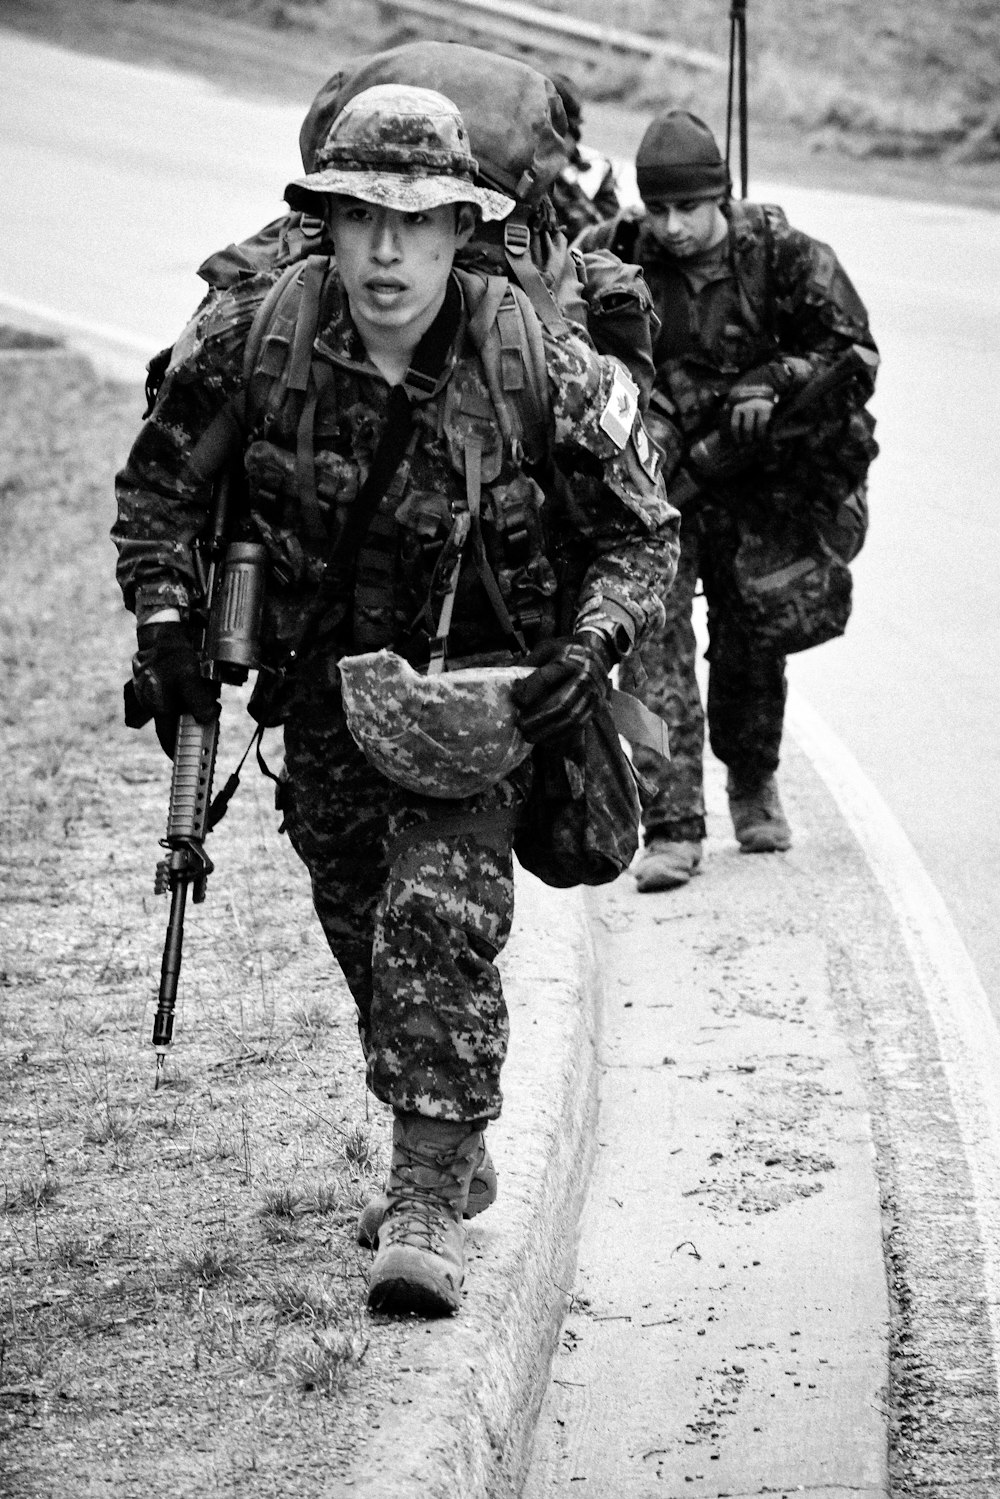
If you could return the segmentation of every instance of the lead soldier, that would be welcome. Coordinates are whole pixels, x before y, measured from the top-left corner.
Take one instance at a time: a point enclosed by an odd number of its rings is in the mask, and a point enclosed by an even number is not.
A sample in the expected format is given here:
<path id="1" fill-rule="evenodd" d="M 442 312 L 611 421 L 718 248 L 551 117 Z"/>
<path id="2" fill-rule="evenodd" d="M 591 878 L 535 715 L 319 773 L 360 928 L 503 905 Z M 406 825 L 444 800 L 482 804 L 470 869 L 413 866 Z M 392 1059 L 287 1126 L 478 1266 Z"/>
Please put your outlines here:
<path id="1" fill-rule="evenodd" d="M 369 1087 L 394 1112 L 392 1162 L 385 1193 L 363 1215 L 362 1233 L 377 1243 L 368 1296 L 372 1308 L 435 1314 L 457 1310 L 464 1273 L 463 1218 L 493 1202 L 497 1182 L 483 1133 L 499 1112 L 509 1022 L 495 961 L 508 937 L 513 912 L 512 825 L 531 784 L 530 758 L 468 796 L 443 801 L 387 778 L 362 752 L 347 726 L 338 661 L 391 655 L 421 672 L 445 633 L 452 665 L 509 663 L 516 638 L 534 669 L 519 685 L 517 727 L 533 743 L 575 733 L 607 691 L 607 674 L 662 618 L 661 592 L 676 563 L 677 514 L 667 502 L 629 380 L 565 322 L 541 327 L 548 409 L 545 459 L 530 467 L 493 393 L 473 331 L 483 287 L 453 262 L 482 219 L 502 220 L 514 203 L 478 183 L 463 120 L 450 100 L 428 89 L 381 85 L 357 94 L 334 120 L 314 171 L 287 187 L 288 203 L 325 221 L 336 255 L 322 287 L 307 390 L 277 405 L 249 399 L 244 364 L 248 333 L 276 275 L 251 275 L 211 300 L 173 363 L 118 481 L 119 580 L 139 627 L 133 689 L 167 742 L 180 712 L 205 720 L 218 710 L 213 690 L 201 675 L 190 628 L 197 583 L 193 544 L 206 525 L 212 485 L 200 462 L 202 439 L 224 407 L 238 415 L 243 482 L 242 533 L 266 546 L 270 563 L 264 633 L 266 666 L 285 671 L 280 708 L 286 751 L 282 799 L 287 831 L 310 873 L 317 915 L 355 998 Z M 567 482 L 543 488 L 551 463 Z"/>

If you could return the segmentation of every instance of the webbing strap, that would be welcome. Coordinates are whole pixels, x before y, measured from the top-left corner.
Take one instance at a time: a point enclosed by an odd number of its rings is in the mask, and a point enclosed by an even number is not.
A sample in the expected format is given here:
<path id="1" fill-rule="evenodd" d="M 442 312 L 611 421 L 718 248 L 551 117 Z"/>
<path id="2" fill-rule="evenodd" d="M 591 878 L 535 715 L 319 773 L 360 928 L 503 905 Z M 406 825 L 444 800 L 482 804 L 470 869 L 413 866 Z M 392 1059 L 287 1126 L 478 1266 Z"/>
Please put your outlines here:
<path id="1" fill-rule="evenodd" d="M 286 382 L 287 389 L 301 392 L 307 390 L 312 363 L 313 347 L 319 320 L 321 294 L 329 262 L 326 257 L 310 256 L 306 263 Z"/>
<path id="2" fill-rule="evenodd" d="M 492 403 L 505 441 L 515 460 L 519 458 L 518 445 L 526 449 L 529 461 L 539 462 L 544 456 L 549 426 L 549 401 L 548 378 L 541 324 L 520 289 L 513 288 L 506 277 L 488 276 L 484 290 L 468 329 L 479 354 Z M 516 431 L 510 412 L 516 412 L 520 431 Z"/>
<path id="3" fill-rule="evenodd" d="M 522 321 L 516 301 L 512 295 L 501 303 L 496 314 L 496 322 L 500 345 L 500 375 L 502 387 L 505 392 L 517 392 L 524 390 L 527 379 L 526 363 L 524 355 L 524 340 L 521 333 Z"/>
<path id="4" fill-rule="evenodd" d="M 507 636 L 514 641 L 522 654 L 527 654 L 527 646 L 523 635 L 516 627 L 506 606 L 495 576 L 487 558 L 481 525 L 482 436 L 471 431 L 466 437 L 464 450 L 466 490 L 470 519 L 470 537 L 474 562 L 482 584 L 499 623 Z"/>
<path id="5" fill-rule="evenodd" d="M 555 329 L 562 329 L 567 321 L 536 266 L 528 254 L 514 254 L 508 249 L 506 253 L 507 262 L 514 277 L 529 299 L 537 315 L 546 326 Z"/>
<path id="6" fill-rule="evenodd" d="M 485 279 L 485 289 L 476 309 L 469 321 L 469 332 L 477 349 L 481 349 L 499 308 L 505 297 L 509 284 L 506 277 L 487 275 Z"/>
<path id="7" fill-rule="evenodd" d="M 506 349 L 508 337 L 517 347 L 517 366 L 522 378 L 518 391 L 518 405 L 530 460 L 537 463 L 544 455 L 549 425 L 550 410 L 547 367 L 541 326 L 520 301 L 512 288 L 508 300 L 501 309 L 502 325 L 498 316 L 498 327 L 502 344 Z M 504 389 L 511 389 L 504 380 Z"/>
<path id="8" fill-rule="evenodd" d="M 446 651 L 461 570 L 465 543 L 469 534 L 470 518 L 468 511 L 462 511 L 455 518 L 451 533 L 445 545 L 445 551 L 450 554 L 452 550 L 456 552 L 438 618 L 435 634 L 431 641 L 427 674 L 431 676 L 440 674 L 445 668 Z"/>
<path id="9" fill-rule="evenodd" d="M 314 439 L 316 410 L 323 393 L 333 381 L 333 369 L 328 363 L 307 368 L 308 391 L 296 432 L 296 475 L 297 493 L 303 526 L 308 541 L 315 546 L 322 543 L 326 536 L 321 514 L 316 482 L 315 449 Z M 312 340 L 309 341 L 309 354 L 312 350 Z"/>
<path id="10" fill-rule="evenodd" d="M 618 733 L 632 745 L 641 745 L 654 751 L 666 759 L 670 760 L 669 731 L 667 723 L 633 695 L 613 688 L 611 692 L 610 706 L 611 716 Z"/>
<path id="11" fill-rule="evenodd" d="M 244 349 L 243 376 L 244 386 L 248 386 L 256 369 L 265 335 L 271 323 L 273 315 L 291 283 L 303 272 L 302 263 L 293 263 L 287 267 L 269 290 L 255 314 Z"/>

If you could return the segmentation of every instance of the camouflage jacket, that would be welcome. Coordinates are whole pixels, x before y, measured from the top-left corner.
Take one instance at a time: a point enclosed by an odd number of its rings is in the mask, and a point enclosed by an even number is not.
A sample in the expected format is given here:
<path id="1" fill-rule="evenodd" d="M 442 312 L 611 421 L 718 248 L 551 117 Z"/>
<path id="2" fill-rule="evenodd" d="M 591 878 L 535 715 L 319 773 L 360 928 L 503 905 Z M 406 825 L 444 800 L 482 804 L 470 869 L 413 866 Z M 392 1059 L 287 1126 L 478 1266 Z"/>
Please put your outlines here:
<path id="1" fill-rule="evenodd" d="M 780 397 L 792 393 L 855 342 L 875 350 L 864 305 L 832 249 L 789 225 L 781 208 L 733 201 L 724 209 L 730 225 L 724 274 L 692 292 L 679 262 L 656 241 L 642 209 L 631 208 L 579 237 L 578 249 L 612 248 L 622 259 L 642 266 L 661 323 L 654 347 L 656 386 L 672 417 L 690 438 L 717 424 L 732 387 L 749 375 L 757 375 Z"/>
<path id="2" fill-rule="evenodd" d="M 469 337 L 465 295 L 455 277 L 439 319 L 452 307 L 440 372 L 433 382 L 404 386 L 413 410 L 410 440 L 358 556 L 352 599 L 341 598 L 334 653 L 389 646 L 421 665 L 454 557 L 456 523 L 468 505 L 460 436 L 470 411 L 483 427 L 481 532 L 488 560 L 511 616 L 524 627 L 526 642 L 587 626 L 606 629 L 627 649 L 662 621 L 661 593 L 672 580 L 677 554 L 678 516 L 667 500 L 655 457 L 619 368 L 568 327 L 542 330 L 551 408 L 551 461 L 543 474 L 518 463 L 499 432 L 478 355 Z M 252 406 L 243 443 L 244 482 L 238 534 L 264 542 L 271 562 L 264 627 L 265 661 L 278 666 L 296 644 L 315 605 L 319 583 L 368 476 L 386 424 L 391 391 L 360 345 L 335 271 L 328 281 L 312 360 L 328 375 L 316 408 L 312 454 L 323 535 L 307 537 L 297 496 L 297 413 L 287 403 L 271 416 Z M 187 615 L 198 597 L 198 547 L 212 505 L 212 483 L 197 465 L 197 445 L 222 407 L 242 392 L 244 348 L 253 317 L 275 276 L 264 273 L 211 298 L 178 347 L 157 399 L 117 480 L 118 518 L 111 534 L 119 550 L 118 582 L 140 623 L 167 605 Z M 481 657 L 510 647 L 480 574 L 464 553 L 449 642 L 450 657 Z"/>

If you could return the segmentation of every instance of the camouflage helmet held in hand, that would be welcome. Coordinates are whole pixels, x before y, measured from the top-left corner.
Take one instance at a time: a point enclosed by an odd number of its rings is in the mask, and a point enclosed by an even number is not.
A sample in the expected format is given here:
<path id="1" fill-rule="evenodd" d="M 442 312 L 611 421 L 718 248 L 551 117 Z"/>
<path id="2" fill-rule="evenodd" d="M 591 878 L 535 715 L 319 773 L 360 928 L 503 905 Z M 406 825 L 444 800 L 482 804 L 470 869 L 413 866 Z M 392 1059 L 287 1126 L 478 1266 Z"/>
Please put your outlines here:
<path id="1" fill-rule="evenodd" d="M 509 775 L 533 749 L 520 732 L 509 689 L 515 680 L 530 674 L 533 668 L 522 666 L 473 668 L 424 677 L 394 652 L 384 650 L 343 658 L 339 663 L 345 714 L 351 735 L 371 763 L 385 776 L 417 794 L 437 798 L 452 799 L 472 797 Z"/>

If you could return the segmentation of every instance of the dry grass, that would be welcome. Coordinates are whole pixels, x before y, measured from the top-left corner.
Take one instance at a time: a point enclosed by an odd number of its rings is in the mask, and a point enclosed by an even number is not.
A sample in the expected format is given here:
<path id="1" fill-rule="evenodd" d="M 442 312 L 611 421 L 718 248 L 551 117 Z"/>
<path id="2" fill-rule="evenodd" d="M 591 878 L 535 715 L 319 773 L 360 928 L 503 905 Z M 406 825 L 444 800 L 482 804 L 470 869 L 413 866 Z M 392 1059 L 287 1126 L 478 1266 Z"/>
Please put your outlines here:
<path id="1" fill-rule="evenodd" d="M 171 1496 L 223 1491 L 290 1497 L 309 1492 L 303 1457 L 322 1438 L 333 1476 L 349 1459 L 391 1356 L 392 1333 L 368 1356 L 362 1307 L 370 1257 L 354 1244 L 354 1223 L 388 1126 L 366 1097 L 352 1002 L 314 923 L 306 876 L 282 837 L 266 786 L 249 777 L 213 840 L 216 865 L 205 903 L 189 909 L 177 1023 L 165 1086 L 154 1092 L 150 1031 L 167 910 L 151 887 L 169 789 L 169 768 L 150 734 L 131 734 L 120 725 L 120 693 L 133 638 L 113 581 L 113 474 L 138 426 L 139 394 L 102 386 L 57 353 L 36 383 L 0 352 L 0 600 L 0 651 L 6 680 L 0 715 L 0 992 L 0 1487 L 13 1494 L 89 1495 L 95 1474 L 126 1499 L 151 1493 L 164 1449 L 178 1454 Z M 237 755 L 245 739 L 242 699 L 233 692 L 224 713 L 222 761 Z M 336 1392 L 321 1429 L 301 1428 L 302 1402 Z M 127 1434 L 128 1462 L 117 1457 L 118 1433 Z"/>
<path id="2" fill-rule="evenodd" d="M 315 1392 L 327 1396 L 338 1395 L 343 1391 L 351 1374 L 361 1363 L 370 1345 L 359 1328 L 347 1333 L 341 1330 L 313 1332 L 308 1338 L 301 1338 L 287 1345 L 283 1356 L 285 1367 L 298 1388 L 305 1393 Z"/>

